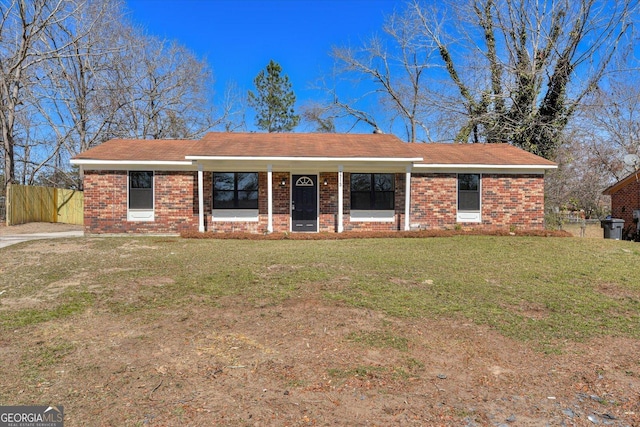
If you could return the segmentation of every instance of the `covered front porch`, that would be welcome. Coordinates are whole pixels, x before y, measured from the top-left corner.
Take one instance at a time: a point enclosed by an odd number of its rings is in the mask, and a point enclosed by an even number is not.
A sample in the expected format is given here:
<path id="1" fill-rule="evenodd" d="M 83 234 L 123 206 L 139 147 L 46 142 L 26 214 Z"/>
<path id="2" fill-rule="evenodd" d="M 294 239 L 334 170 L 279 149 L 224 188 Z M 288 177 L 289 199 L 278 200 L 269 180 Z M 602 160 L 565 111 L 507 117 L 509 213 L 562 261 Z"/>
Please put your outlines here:
<path id="1" fill-rule="evenodd" d="M 196 156 L 187 156 L 197 167 L 198 230 L 216 232 L 342 232 L 348 230 L 365 230 L 378 231 L 410 229 L 410 217 L 404 213 L 410 212 L 410 188 L 412 164 L 415 159 L 391 159 L 369 158 L 364 159 L 306 158 L 262 158 L 258 159 Z"/>

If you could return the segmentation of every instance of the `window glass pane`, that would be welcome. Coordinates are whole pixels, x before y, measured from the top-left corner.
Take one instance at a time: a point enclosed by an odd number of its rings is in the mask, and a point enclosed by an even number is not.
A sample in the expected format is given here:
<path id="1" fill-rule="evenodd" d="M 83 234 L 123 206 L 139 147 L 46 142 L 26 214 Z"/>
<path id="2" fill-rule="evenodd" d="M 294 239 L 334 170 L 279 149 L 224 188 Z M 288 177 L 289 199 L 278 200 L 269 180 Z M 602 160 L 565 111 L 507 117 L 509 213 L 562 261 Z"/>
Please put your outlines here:
<path id="1" fill-rule="evenodd" d="M 371 209 L 371 197 L 370 192 L 351 192 L 351 208 L 355 210 L 366 210 Z"/>
<path id="2" fill-rule="evenodd" d="M 228 173 L 214 173 L 213 204 L 213 209 L 258 209 L 258 173 L 236 173 L 230 172 Z"/>
<path id="3" fill-rule="evenodd" d="M 371 174 L 351 174 L 351 191 L 370 191 L 371 187 Z"/>
<path id="4" fill-rule="evenodd" d="M 258 173 L 237 173 L 238 190 L 258 190 Z"/>
<path id="5" fill-rule="evenodd" d="M 458 176 L 459 190 L 464 191 L 462 190 L 471 191 L 478 191 L 479 187 L 479 174 L 459 174 Z"/>
<path id="6" fill-rule="evenodd" d="M 380 210 L 390 210 L 394 209 L 394 192 L 390 191 L 383 192 L 375 192 L 374 195 L 375 200 L 373 209 Z"/>
<path id="7" fill-rule="evenodd" d="M 258 191 L 238 191 L 238 208 L 243 209 L 258 209 Z"/>
<path id="8" fill-rule="evenodd" d="M 233 173 L 214 173 L 214 189 L 219 190 L 234 190 L 235 181 Z"/>
<path id="9" fill-rule="evenodd" d="M 233 203 L 234 197 L 234 191 L 222 190 L 218 190 L 214 191 L 214 202 L 229 202 Z"/>
<path id="10" fill-rule="evenodd" d="M 458 210 L 463 211 L 480 211 L 480 174 L 458 174 Z"/>
<path id="11" fill-rule="evenodd" d="M 145 171 L 138 171 L 134 172 L 130 172 L 130 188 L 137 189 L 151 189 L 153 180 L 153 172 Z"/>
<path id="12" fill-rule="evenodd" d="M 153 210 L 153 171 L 131 171 L 129 174 L 129 209 Z"/>
<path id="13" fill-rule="evenodd" d="M 233 209 L 234 205 L 233 192 L 227 192 L 226 191 L 222 192 L 216 193 L 216 198 L 214 199 L 213 208 L 216 209 Z"/>
<path id="14" fill-rule="evenodd" d="M 129 209 L 140 209 L 149 210 L 153 209 L 153 191 L 150 189 L 131 189 L 129 193 Z"/>
<path id="15" fill-rule="evenodd" d="M 395 174 L 351 174 L 351 208 L 355 210 L 393 210 L 395 197 L 394 186 Z"/>
<path id="16" fill-rule="evenodd" d="M 375 191 L 393 191 L 394 184 L 393 174 L 374 174 Z"/>
<path id="17" fill-rule="evenodd" d="M 475 191 L 460 191 L 459 194 L 458 205 L 458 209 L 462 211 L 468 210 L 469 211 L 476 211 L 480 210 L 480 196 L 479 192 Z"/>

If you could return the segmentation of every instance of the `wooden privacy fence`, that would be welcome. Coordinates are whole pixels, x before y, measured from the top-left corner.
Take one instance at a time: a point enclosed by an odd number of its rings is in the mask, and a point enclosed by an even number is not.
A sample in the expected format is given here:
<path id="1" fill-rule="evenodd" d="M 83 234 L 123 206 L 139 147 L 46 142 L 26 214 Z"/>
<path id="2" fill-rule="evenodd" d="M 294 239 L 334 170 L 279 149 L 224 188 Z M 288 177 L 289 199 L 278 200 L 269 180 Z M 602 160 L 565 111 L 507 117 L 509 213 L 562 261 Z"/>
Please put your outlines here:
<path id="1" fill-rule="evenodd" d="M 8 188 L 6 199 L 6 222 L 7 226 L 35 222 L 53 222 L 83 225 L 83 210 L 84 200 L 82 191 L 38 186 L 27 186 L 12 184 Z"/>

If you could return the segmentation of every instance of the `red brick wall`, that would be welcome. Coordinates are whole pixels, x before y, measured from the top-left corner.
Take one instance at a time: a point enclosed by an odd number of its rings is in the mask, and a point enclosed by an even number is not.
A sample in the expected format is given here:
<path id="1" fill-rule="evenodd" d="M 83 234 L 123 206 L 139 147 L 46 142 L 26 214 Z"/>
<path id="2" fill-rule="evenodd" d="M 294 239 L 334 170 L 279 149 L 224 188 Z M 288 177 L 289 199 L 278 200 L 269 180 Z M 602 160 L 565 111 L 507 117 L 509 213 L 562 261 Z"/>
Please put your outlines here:
<path id="1" fill-rule="evenodd" d="M 127 221 L 127 171 L 85 171 L 85 229 L 87 233 L 132 233 L 137 232 L 178 233 L 184 230 L 198 230 L 198 199 L 197 172 L 155 172 L 155 222 Z M 484 174 L 482 178 L 482 224 L 466 223 L 463 227 L 507 228 L 512 227 L 530 229 L 544 228 L 544 179 L 542 175 Z M 456 227 L 457 179 L 455 173 L 412 173 L 411 215 L 410 224 L 412 228 L 444 229 Z M 226 222 L 212 221 L 212 172 L 205 172 L 203 190 L 204 196 L 205 230 L 216 232 L 242 232 L 265 233 L 268 225 L 267 198 L 267 172 L 259 172 L 259 217 L 257 222 Z M 344 173 L 343 230 L 383 231 L 404 230 L 405 186 L 405 173 L 395 174 L 395 216 L 393 222 L 350 222 L 350 173 Z M 319 196 L 319 232 L 337 232 L 337 172 L 324 172 L 319 174 L 318 186 Z M 275 232 L 290 232 L 290 176 L 288 172 L 273 172 L 273 227 Z M 638 207 L 639 184 L 635 183 L 612 197 L 613 215 L 631 223 L 631 210 L 627 208 L 627 213 L 616 211 L 616 201 L 633 197 Z M 283 178 L 287 181 L 285 186 L 279 186 Z"/>
<path id="2" fill-rule="evenodd" d="M 439 229 L 452 228 L 456 225 L 457 200 L 457 174 L 412 173 L 411 206 L 411 211 L 410 224 L 411 228 Z"/>
<path id="3" fill-rule="evenodd" d="M 151 222 L 143 221 L 127 221 L 127 171 L 85 171 L 84 190 L 84 224 L 86 233 L 178 233 L 184 230 L 197 228 L 198 221 L 197 186 L 197 174 L 193 172 L 155 172 L 154 176 L 155 204 L 154 208 L 155 220 Z"/>
<path id="4" fill-rule="evenodd" d="M 481 199 L 482 209 L 482 221 L 484 227 L 505 228 L 514 227 L 518 229 L 544 229 L 544 176 L 538 175 L 482 174 L 482 195 Z"/>
<path id="5" fill-rule="evenodd" d="M 123 225 L 126 221 L 127 213 L 127 171 L 84 171 L 84 225 L 86 233 L 112 233 L 125 232 Z"/>
<path id="6" fill-rule="evenodd" d="M 540 229 L 544 228 L 544 176 L 540 175 L 482 174 L 481 191 L 481 224 L 473 223 L 460 223 L 464 228 L 499 228 Z M 456 226 L 457 203 L 457 174 L 412 173 L 411 228 L 452 228 Z"/>
<path id="7" fill-rule="evenodd" d="M 625 221 L 624 225 L 625 229 L 635 230 L 636 226 L 633 220 L 633 210 L 640 209 L 640 182 L 636 181 L 625 186 L 615 193 L 611 195 L 611 216 L 614 218 L 619 218 Z"/>
<path id="8" fill-rule="evenodd" d="M 337 231 L 338 194 L 338 176 L 337 172 L 333 173 L 326 172 L 319 174 L 319 182 L 318 186 L 319 190 L 319 197 L 320 201 L 319 206 L 319 231 L 324 232 L 333 232 Z M 323 185 L 326 179 L 327 185 Z"/>

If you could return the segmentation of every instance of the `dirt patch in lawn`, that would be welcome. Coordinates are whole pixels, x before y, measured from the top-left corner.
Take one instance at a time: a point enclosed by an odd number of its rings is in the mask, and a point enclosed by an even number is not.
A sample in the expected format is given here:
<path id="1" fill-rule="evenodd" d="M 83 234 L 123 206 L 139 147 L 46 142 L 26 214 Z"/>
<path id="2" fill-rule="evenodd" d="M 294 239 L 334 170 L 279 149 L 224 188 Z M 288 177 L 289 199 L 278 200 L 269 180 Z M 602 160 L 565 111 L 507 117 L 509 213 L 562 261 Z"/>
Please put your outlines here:
<path id="1" fill-rule="evenodd" d="M 64 404 L 66 426 L 117 425 L 199 426 L 204 425 L 415 425 L 472 426 L 497 425 L 537 426 L 544 425 L 593 425 L 591 420 L 618 426 L 640 424 L 639 392 L 640 388 L 639 343 L 634 340 L 610 338 L 579 344 L 567 343 L 562 354 L 541 354 L 528 344 L 510 340 L 488 328 L 464 322 L 392 318 L 377 312 L 326 302 L 312 286 L 303 295 L 276 306 L 258 307 L 236 297 L 221 297 L 208 306 L 200 303 L 187 307 L 121 315 L 110 313 L 99 305 L 73 318 L 42 324 L 0 336 L 1 377 L 0 400 L 1 404 Z"/>

